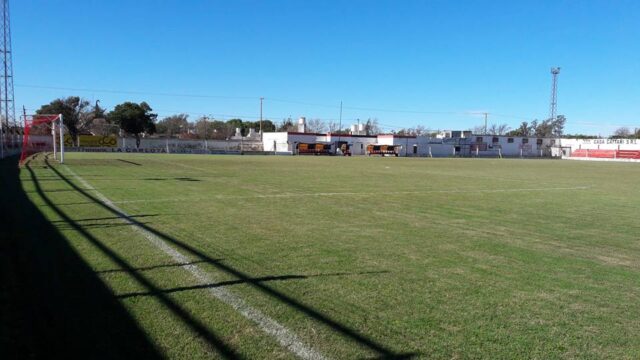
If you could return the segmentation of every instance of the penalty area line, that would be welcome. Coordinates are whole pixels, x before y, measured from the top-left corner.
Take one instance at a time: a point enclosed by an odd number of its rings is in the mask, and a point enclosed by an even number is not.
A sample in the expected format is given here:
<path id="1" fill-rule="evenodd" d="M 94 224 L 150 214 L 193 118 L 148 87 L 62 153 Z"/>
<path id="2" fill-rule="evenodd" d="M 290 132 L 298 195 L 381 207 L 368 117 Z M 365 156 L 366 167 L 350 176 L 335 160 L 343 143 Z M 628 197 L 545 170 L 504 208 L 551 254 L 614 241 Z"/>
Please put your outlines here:
<path id="1" fill-rule="evenodd" d="M 260 311 L 252 307 L 241 298 L 228 290 L 221 287 L 207 288 L 208 293 L 217 299 L 230 306 L 247 319 L 254 323 L 262 330 L 273 337 L 285 348 L 300 358 L 305 359 L 318 360 L 327 359 L 324 355 L 307 345 L 290 330 Z M 72 176 L 84 187 L 93 193 L 102 203 L 118 213 L 118 215 L 151 243 L 179 264 L 186 264 L 179 267 L 187 271 L 202 284 L 208 284 L 216 282 L 211 276 L 195 264 L 188 264 L 191 260 L 186 256 L 170 246 L 159 237 L 140 226 L 123 210 L 118 207 L 103 194 L 67 166 L 63 165 L 66 171 Z"/>

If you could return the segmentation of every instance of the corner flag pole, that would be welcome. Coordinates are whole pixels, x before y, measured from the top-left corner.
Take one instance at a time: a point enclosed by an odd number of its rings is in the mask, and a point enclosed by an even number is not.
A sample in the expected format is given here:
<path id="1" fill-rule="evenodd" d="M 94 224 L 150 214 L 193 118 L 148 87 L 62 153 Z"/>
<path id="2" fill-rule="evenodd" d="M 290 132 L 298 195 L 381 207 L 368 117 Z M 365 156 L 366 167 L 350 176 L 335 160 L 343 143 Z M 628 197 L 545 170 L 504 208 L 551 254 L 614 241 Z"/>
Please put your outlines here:
<path id="1" fill-rule="evenodd" d="M 63 115 L 59 113 L 60 136 L 60 163 L 64 163 L 64 138 Z"/>

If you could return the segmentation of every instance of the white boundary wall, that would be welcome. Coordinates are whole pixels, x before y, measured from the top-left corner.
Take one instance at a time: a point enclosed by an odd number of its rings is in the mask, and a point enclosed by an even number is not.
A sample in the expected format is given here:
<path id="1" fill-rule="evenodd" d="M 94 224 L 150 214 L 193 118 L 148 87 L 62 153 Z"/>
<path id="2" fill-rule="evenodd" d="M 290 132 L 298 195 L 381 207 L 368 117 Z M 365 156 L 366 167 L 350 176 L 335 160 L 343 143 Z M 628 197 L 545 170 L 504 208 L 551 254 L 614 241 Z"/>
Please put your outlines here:
<path id="1" fill-rule="evenodd" d="M 624 159 L 616 158 L 618 159 L 602 158 L 594 158 L 574 157 L 564 157 L 563 159 L 569 160 L 586 161 L 590 161 L 611 162 L 633 162 L 640 163 L 640 160 L 636 159 Z"/>
<path id="2" fill-rule="evenodd" d="M 640 139 L 584 139 L 521 137 L 477 135 L 467 138 L 438 139 L 419 136 L 380 135 L 376 136 L 323 134 L 287 132 L 272 132 L 263 134 L 263 141 L 242 139 L 224 140 L 203 140 L 152 138 L 141 138 L 140 149 L 136 149 L 135 138 L 118 138 L 118 145 L 114 148 L 68 148 L 67 151 L 100 151 L 192 153 L 223 153 L 262 152 L 283 155 L 296 154 L 296 145 L 300 143 L 330 143 L 334 152 L 337 141 L 348 142 L 352 155 L 366 155 L 366 147 L 371 144 L 401 146 L 399 156 L 438 157 L 445 157 L 457 155 L 467 156 L 496 157 L 500 155 L 507 157 L 545 157 L 559 155 L 561 149 L 565 158 L 577 149 L 610 150 L 640 150 Z M 52 138 L 47 135 L 31 135 L 30 142 L 45 143 L 51 146 Z M 486 143 L 476 152 L 473 146 Z"/>
<path id="3" fill-rule="evenodd" d="M 599 139 L 561 139 L 559 144 L 563 147 L 570 147 L 572 151 L 579 149 L 620 150 L 640 150 L 640 139 L 609 139 L 601 138 Z"/>

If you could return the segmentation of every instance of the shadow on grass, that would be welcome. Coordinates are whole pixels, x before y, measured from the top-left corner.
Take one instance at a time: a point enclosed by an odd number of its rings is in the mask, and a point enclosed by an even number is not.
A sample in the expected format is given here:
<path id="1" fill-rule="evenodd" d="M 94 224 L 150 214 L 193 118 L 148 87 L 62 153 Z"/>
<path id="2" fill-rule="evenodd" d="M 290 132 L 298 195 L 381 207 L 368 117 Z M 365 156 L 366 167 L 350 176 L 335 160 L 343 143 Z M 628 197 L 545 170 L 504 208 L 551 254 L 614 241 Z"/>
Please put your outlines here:
<path id="1" fill-rule="evenodd" d="M 133 165 L 140 166 L 142 166 L 142 164 L 131 161 L 121 159 L 117 159 L 118 161 Z"/>
<path id="2" fill-rule="evenodd" d="M 164 178 L 155 177 L 153 178 L 144 178 L 140 180 L 147 181 L 168 181 L 173 180 L 191 182 L 199 182 L 203 180 L 186 177 L 182 177 L 168 178 L 170 177 Z"/>
<path id="3" fill-rule="evenodd" d="M 97 249 L 105 255 L 119 267 L 125 271 L 150 293 L 154 294 L 155 298 L 189 327 L 223 357 L 231 359 L 240 357 L 237 353 L 225 343 L 204 324 L 185 309 L 171 299 L 158 288 L 148 279 L 122 258 L 93 235 L 82 225 L 73 220 L 70 216 L 56 206 L 43 190 L 34 171 L 27 163 L 24 168 L 28 171 L 37 193 L 50 209 L 56 213 L 70 228 L 74 230 Z M 135 339 L 125 337 L 117 340 L 116 346 L 128 346 L 136 347 Z M 100 296 L 111 299 L 117 304 L 113 293 L 108 290 Z M 86 316 L 96 316 L 89 307 Z M 85 343 L 91 345 L 94 339 L 88 339 Z M 70 280 L 68 286 L 73 287 L 74 282 Z M 91 276 L 97 276 L 90 269 Z M 80 193 L 85 194 L 83 190 L 78 188 Z M 57 174 L 62 177 L 60 173 L 52 168 Z M 66 243 L 63 237 L 60 243 Z M 99 309 L 93 309 L 93 312 L 99 312 Z M 104 314 L 100 312 L 100 316 L 109 316 Z M 139 333 L 144 333 L 138 328 Z M 127 359 L 131 354 L 126 354 Z M 98 358 L 104 354 L 98 354 Z M 47 238 L 46 233 L 43 239 Z M 150 349 L 154 348 L 149 344 Z"/>
<path id="4" fill-rule="evenodd" d="M 70 180 L 54 167 L 50 167 L 57 175 L 80 194 L 115 215 L 127 220 L 138 227 L 150 233 L 171 245 L 195 257 L 212 265 L 218 270 L 226 273 L 251 286 L 262 293 L 292 308 L 321 323 L 360 346 L 376 354 L 376 358 L 397 359 L 411 358 L 418 354 L 412 353 L 400 353 L 393 351 L 390 347 L 379 342 L 325 314 L 284 293 L 273 288 L 261 281 L 256 281 L 249 275 L 240 270 L 216 260 L 198 249 L 180 240 L 146 225 L 140 222 L 117 209 L 106 204 L 96 197 Z M 149 284 L 148 288 L 150 293 L 164 301 L 170 301 L 166 294 Z M 49 161 L 45 160 L 48 166 Z"/>
<path id="5" fill-rule="evenodd" d="M 171 268 L 197 264 L 205 261 L 191 261 L 193 262 L 181 263 L 163 264 L 144 267 L 138 267 L 133 270 L 139 272 L 144 271 L 148 271 L 163 268 Z M 106 270 L 95 271 L 97 274 L 120 273 L 127 272 L 130 270 L 124 269 L 108 269 Z"/>
<path id="6" fill-rule="evenodd" d="M 22 187 L 16 158 L 0 159 L 0 186 L 2 193 L 0 224 L 2 233 L 0 240 L 0 359 L 51 358 L 162 358 L 161 354 L 125 308 L 114 298 L 112 293 L 59 232 L 41 213 L 28 197 Z"/>
<path id="7" fill-rule="evenodd" d="M 130 224 L 122 223 L 98 223 L 94 224 L 83 224 L 82 227 L 84 229 L 102 229 L 120 227 L 125 227 L 130 226 Z M 69 230 L 76 230 L 75 226 L 68 224 L 60 224 L 55 227 L 60 231 Z M 149 222 L 144 222 L 144 224 L 149 224 Z"/>
<path id="8" fill-rule="evenodd" d="M 122 218 L 114 216 L 112 217 L 104 217 L 92 218 L 74 219 L 75 222 L 94 221 L 115 220 L 119 220 Z M 159 214 L 142 214 L 140 215 L 136 215 L 130 216 L 135 218 L 152 217 L 159 216 Z M 50 222 L 53 224 L 64 223 L 66 223 L 62 220 L 55 220 Z M 86 204 L 91 204 L 91 202 L 87 202 Z"/>
<path id="9" fill-rule="evenodd" d="M 185 291 L 205 289 L 250 283 L 275 281 L 294 280 L 298 279 L 299 280 L 317 277 L 344 276 L 367 274 L 371 274 L 388 273 L 388 271 L 377 271 L 375 272 L 347 273 L 315 274 L 313 275 L 292 275 L 270 276 L 253 278 L 248 280 L 236 280 L 224 281 L 216 283 L 179 287 L 163 290 L 164 293 L 172 293 Z M 151 296 L 155 294 L 147 292 L 134 292 L 132 293 L 121 294 L 116 297 L 121 299 L 125 298 L 145 296 Z"/>

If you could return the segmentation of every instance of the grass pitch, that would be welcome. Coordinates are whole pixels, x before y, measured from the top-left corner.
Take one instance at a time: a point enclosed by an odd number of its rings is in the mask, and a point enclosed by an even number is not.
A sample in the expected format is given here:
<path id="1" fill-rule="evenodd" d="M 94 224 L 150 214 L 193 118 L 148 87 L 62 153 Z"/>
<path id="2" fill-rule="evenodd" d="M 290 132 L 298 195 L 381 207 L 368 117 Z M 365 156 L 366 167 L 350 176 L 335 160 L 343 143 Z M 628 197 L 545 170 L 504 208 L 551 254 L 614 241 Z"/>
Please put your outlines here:
<path id="1" fill-rule="evenodd" d="M 53 353 L 82 354 L 88 357 L 121 357 L 135 353 L 147 357 L 194 358 L 294 358 L 293 344 L 283 344 L 278 334 L 269 334 L 251 317 L 214 295 L 222 289 L 296 336 L 294 340 L 327 358 L 640 358 L 640 166 L 633 164 L 533 160 L 216 156 L 69 153 L 66 166 L 39 156 L 17 172 L 14 162 L 4 161 L 2 171 L 5 223 L 2 248 L 1 345 L 9 353 L 45 357 Z M 186 262 L 177 261 L 147 235 L 185 256 Z M 207 276 L 196 278 L 193 271 L 199 271 Z"/>

